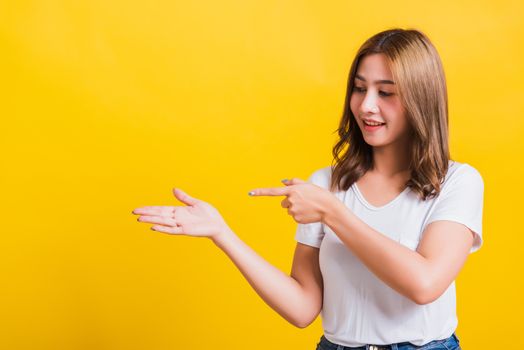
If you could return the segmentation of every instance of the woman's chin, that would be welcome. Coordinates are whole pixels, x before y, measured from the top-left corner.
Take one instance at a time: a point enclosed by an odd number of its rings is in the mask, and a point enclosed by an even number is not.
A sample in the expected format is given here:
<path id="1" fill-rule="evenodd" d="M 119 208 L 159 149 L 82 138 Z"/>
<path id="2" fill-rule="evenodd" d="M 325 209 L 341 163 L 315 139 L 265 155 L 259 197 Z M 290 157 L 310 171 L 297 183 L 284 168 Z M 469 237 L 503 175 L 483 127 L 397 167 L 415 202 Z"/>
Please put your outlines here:
<path id="1" fill-rule="evenodd" d="M 375 147 L 383 146 L 386 144 L 385 139 L 372 136 L 367 136 L 369 137 L 364 136 L 364 141 L 369 145 Z"/>

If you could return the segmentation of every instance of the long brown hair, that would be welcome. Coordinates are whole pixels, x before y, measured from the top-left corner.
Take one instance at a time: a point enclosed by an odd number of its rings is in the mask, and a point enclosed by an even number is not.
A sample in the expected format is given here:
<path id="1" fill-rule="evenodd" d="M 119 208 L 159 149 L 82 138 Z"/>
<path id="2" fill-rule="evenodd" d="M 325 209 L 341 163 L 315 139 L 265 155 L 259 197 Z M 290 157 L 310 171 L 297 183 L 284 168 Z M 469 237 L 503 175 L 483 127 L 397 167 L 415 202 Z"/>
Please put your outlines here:
<path id="1" fill-rule="evenodd" d="M 441 184 L 448 169 L 448 162 L 450 158 L 448 142 L 448 111 L 447 90 L 444 72 L 439 55 L 427 36 L 418 30 L 396 28 L 383 31 L 369 38 L 359 49 L 350 69 L 343 113 L 337 132 L 340 138 L 332 149 L 333 154 L 331 191 L 347 190 L 373 166 L 372 147 L 366 143 L 350 108 L 350 99 L 359 62 L 367 55 L 381 53 L 385 55 L 388 66 L 397 85 L 400 99 L 406 110 L 408 121 L 412 128 L 412 135 L 410 151 L 410 169 L 411 177 L 406 184 L 424 200 L 439 195 L 441 188 Z"/>

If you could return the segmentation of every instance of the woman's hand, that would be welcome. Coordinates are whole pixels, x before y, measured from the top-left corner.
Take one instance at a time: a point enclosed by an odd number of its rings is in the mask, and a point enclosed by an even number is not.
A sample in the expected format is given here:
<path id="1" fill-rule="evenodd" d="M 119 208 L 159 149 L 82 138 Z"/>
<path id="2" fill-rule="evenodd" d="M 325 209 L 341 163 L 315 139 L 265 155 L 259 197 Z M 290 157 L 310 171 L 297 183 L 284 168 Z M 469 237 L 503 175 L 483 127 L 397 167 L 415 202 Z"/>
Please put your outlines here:
<path id="1" fill-rule="evenodd" d="M 173 193 L 177 199 L 188 206 L 147 206 L 134 209 L 132 213 L 140 216 L 136 221 L 155 224 L 157 224 L 151 227 L 153 230 L 170 234 L 178 234 L 215 239 L 222 234 L 230 232 L 230 229 L 218 211 L 211 205 L 203 201 L 190 196 L 180 189 L 174 188 Z"/>
<path id="2" fill-rule="evenodd" d="M 339 200 L 329 191 L 319 186 L 304 181 L 294 177 L 292 180 L 282 180 L 286 187 L 270 188 L 261 188 L 250 191 L 249 194 L 253 196 L 287 196 L 281 203 L 281 206 L 288 209 L 288 214 L 291 215 L 296 222 L 304 224 L 316 222 L 323 222 L 326 214 L 331 206 Z"/>

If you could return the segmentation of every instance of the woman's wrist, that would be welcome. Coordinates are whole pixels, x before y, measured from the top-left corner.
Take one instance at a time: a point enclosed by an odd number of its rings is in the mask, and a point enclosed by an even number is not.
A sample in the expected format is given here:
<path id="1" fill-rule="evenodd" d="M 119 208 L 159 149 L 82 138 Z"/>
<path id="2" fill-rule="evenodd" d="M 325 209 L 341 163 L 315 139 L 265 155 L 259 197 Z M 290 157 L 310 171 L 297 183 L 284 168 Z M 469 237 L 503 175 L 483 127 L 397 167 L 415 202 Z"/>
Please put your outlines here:
<path id="1" fill-rule="evenodd" d="M 211 237 L 211 239 L 215 245 L 219 246 L 221 248 L 226 244 L 228 240 L 230 240 L 236 236 L 236 235 L 228 226 L 224 226 L 220 231 Z"/>
<path id="2" fill-rule="evenodd" d="M 322 218 L 321 222 L 329 227 L 333 222 L 339 215 L 343 215 L 344 211 L 348 208 L 339 199 L 334 196 L 333 195 L 333 199 L 328 202 L 325 206 L 323 211 Z"/>

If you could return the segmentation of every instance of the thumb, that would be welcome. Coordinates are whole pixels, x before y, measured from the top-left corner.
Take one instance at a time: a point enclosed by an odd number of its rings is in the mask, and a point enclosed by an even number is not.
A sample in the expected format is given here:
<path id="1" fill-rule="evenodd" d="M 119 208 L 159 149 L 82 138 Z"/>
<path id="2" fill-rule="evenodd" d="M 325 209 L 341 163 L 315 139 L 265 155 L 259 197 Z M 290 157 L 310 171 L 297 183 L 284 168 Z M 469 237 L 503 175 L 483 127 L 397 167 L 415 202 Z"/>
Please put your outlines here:
<path id="1" fill-rule="evenodd" d="M 173 193 L 177 199 L 185 204 L 190 205 L 194 205 L 198 203 L 200 201 L 190 196 L 186 193 L 180 189 L 176 188 L 174 188 L 173 191 Z"/>
<path id="2" fill-rule="evenodd" d="M 292 178 L 291 180 L 287 180 L 287 179 L 282 180 L 283 183 L 287 186 L 300 184 L 307 183 L 307 182 L 298 178 Z"/>

